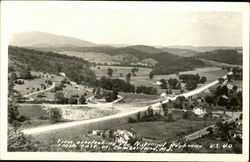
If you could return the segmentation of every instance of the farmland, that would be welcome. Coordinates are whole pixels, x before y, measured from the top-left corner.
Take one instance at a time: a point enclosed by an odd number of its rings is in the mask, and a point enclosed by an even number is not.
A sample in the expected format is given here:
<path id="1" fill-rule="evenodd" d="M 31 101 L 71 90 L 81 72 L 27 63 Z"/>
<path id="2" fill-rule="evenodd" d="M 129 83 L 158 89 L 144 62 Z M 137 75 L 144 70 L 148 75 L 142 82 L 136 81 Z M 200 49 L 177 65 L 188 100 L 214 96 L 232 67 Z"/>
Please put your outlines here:
<path id="1" fill-rule="evenodd" d="M 144 138 L 154 140 L 158 140 L 165 141 L 171 139 L 175 139 L 179 137 L 179 138 L 184 136 L 183 135 L 191 134 L 192 133 L 207 126 L 211 125 L 215 123 L 215 121 L 196 121 L 184 120 L 182 119 L 175 122 L 168 122 L 166 123 L 165 121 L 147 122 L 133 123 L 129 123 L 114 127 L 113 129 L 127 129 L 125 130 L 131 129 L 135 130 L 136 133 Z"/>
<path id="2" fill-rule="evenodd" d="M 62 80 L 63 78 L 62 76 L 54 75 L 46 73 L 38 72 L 36 72 L 32 71 L 31 74 L 37 76 L 41 75 L 41 78 L 29 80 L 18 79 L 24 81 L 24 84 L 18 85 L 20 84 L 15 84 L 15 89 L 23 94 L 23 95 L 38 91 L 38 89 L 41 90 L 43 90 L 43 87 L 42 89 L 41 84 L 43 84 L 47 86 L 47 88 L 51 86 L 44 82 L 49 79 L 55 82 Z M 54 79 L 51 79 L 52 78 Z"/>
<path id="3" fill-rule="evenodd" d="M 95 73 L 98 78 L 99 78 L 103 76 L 107 76 L 107 69 L 109 68 L 113 69 L 113 75 L 112 75 L 115 79 L 116 77 L 121 78 L 125 78 L 128 73 L 130 73 L 133 67 L 114 66 L 97 66 L 95 67 L 91 67 L 91 68 Z M 139 71 L 137 73 L 136 71 L 136 76 L 148 76 L 148 75 L 152 69 L 150 68 L 145 68 L 139 67 Z"/>
<path id="4" fill-rule="evenodd" d="M 158 89 L 158 94 L 160 94 L 166 90 L 162 89 L 157 85 L 155 83 L 161 79 L 178 78 L 178 75 L 174 74 L 168 75 L 154 75 L 153 80 L 149 79 L 149 74 L 151 70 L 150 68 L 139 68 L 139 72 L 136 72 L 136 76 L 132 76 L 131 79 L 130 83 L 136 86 L 144 85 L 145 86 L 151 86 Z M 207 83 L 211 82 L 218 79 L 220 77 L 226 74 L 226 70 L 222 70 L 221 68 L 215 67 L 206 67 L 204 68 L 197 68 L 193 70 L 189 71 L 181 72 L 178 74 L 198 74 L 201 76 L 206 76 L 207 80 Z M 107 70 L 108 68 L 112 68 L 114 70 L 113 77 L 114 78 L 124 79 L 125 81 L 126 75 L 130 72 L 131 72 L 132 67 L 111 66 L 110 66 L 99 66 L 95 67 L 92 67 L 98 77 L 100 77 L 107 74 Z M 179 90 L 172 90 L 174 94 L 180 94 Z M 202 84 L 198 84 L 198 87 L 203 85 Z M 123 74 L 122 78 L 119 73 Z M 100 69 L 97 68 L 100 67 Z"/>

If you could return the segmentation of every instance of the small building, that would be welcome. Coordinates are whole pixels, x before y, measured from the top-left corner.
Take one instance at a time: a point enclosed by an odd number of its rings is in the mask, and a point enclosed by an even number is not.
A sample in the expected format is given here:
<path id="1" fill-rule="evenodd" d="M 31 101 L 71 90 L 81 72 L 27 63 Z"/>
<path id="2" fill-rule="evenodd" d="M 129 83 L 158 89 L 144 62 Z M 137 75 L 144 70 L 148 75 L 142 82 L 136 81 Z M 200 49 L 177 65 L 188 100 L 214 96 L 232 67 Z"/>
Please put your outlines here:
<path id="1" fill-rule="evenodd" d="M 161 81 L 156 81 L 156 83 L 155 84 L 160 86 L 162 83 Z"/>
<path id="2" fill-rule="evenodd" d="M 167 97 L 167 95 L 164 91 L 161 95 L 161 97 Z"/>
<path id="3" fill-rule="evenodd" d="M 206 109 L 205 109 L 201 107 L 196 107 L 193 109 L 193 113 L 201 117 L 203 117 L 206 113 L 207 115 L 207 113 Z"/>

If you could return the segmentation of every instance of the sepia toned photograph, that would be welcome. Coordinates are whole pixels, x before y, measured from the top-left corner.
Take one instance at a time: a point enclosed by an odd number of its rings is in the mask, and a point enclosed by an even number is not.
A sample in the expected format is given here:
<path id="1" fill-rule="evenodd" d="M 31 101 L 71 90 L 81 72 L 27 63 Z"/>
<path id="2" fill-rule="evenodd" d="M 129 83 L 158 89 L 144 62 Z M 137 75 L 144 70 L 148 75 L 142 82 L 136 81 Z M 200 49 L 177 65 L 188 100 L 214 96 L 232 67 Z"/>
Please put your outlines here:
<path id="1" fill-rule="evenodd" d="M 245 3 L 202 3 L 132 2 L 90 2 L 86 1 L 78 2 L 61 1 L 55 2 L 44 1 L 30 2 L 5 1 L 1 6 L 1 63 L 1 153 L 0 158 L 11 159 L 71 159 L 81 157 L 77 159 L 100 160 L 110 159 L 123 160 L 135 159 L 144 160 L 157 160 L 161 157 L 176 159 L 194 159 L 194 155 L 201 155 L 197 160 L 211 160 L 202 155 L 212 156 L 215 160 L 232 157 L 247 161 L 249 131 L 249 25 L 249 4 Z"/>

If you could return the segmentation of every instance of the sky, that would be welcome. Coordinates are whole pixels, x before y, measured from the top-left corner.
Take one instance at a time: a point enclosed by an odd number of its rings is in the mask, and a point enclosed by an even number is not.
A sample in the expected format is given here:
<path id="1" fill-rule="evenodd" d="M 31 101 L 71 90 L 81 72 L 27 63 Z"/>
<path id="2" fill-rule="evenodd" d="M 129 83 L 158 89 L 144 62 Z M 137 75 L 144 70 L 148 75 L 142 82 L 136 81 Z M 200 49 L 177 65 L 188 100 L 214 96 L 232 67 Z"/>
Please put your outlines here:
<path id="1" fill-rule="evenodd" d="M 91 5 L 79 2 L 73 3 L 59 2 L 51 4 L 45 4 L 50 2 L 38 3 L 40 2 L 32 3 L 28 4 L 22 3 L 9 3 L 7 6 L 8 29 L 11 34 L 16 32 L 39 31 L 78 38 L 98 44 L 129 44 L 134 45 L 139 44 L 164 46 L 173 45 L 213 46 L 242 46 L 242 13 L 234 11 L 188 10 L 173 10 L 166 6 L 160 4 L 156 5 L 148 3 L 141 5 L 134 5 L 134 3 L 127 5 L 122 5 L 118 4 L 112 5 Z"/>

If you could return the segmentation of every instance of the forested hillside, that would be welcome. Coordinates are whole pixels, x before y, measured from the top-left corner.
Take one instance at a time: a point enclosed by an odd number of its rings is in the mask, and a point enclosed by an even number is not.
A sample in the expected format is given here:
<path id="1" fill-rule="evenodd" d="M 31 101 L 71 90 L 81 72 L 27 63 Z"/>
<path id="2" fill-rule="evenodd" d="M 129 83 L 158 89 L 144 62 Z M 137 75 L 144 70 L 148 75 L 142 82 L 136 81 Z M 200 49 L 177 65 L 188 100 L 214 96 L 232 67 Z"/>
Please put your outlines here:
<path id="1" fill-rule="evenodd" d="M 186 58 L 171 54 L 171 53 L 166 52 L 156 53 L 152 53 L 144 52 L 140 50 L 128 47 L 114 48 L 115 47 L 105 46 L 100 46 L 98 47 L 72 47 L 52 48 L 41 48 L 41 50 L 60 51 L 67 50 L 81 52 L 99 52 L 107 54 L 113 56 L 125 54 L 129 54 L 135 57 L 139 60 L 150 59 L 152 59 L 156 62 L 154 71 L 153 69 L 153 74 L 157 74 L 161 75 L 166 74 L 170 74 L 182 71 L 190 70 L 197 67 L 203 67 L 207 65 L 201 61 L 194 58 Z M 147 45 L 147 49 L 150 48 Z"/>
<path id="2" fill-rule="evenodd" d="M 216 51 L 212 51 L 201 53 L 196 55 L 196 57 L 210 60 L 224 63 L 239 65 L 242 65 L 242 55 L 237 53 L 237 51 L 235 50 L 214 50 Z"/>
<path id="3" fill-rule="evenodd" d="M 95 80 L 95 76 L 94 72 L 89 69 L 90 67 L 90 63 L 89 63 L 83 59 L 71 56 L 64 55 L 51 52 L 44 52 L 36 50 L 17 47 L 13 46 L 9 46 L 8 50 L 9 56 L 9 66 L 14 66 L 15 70 L 17 71 L 21 71 L 28 67 L 33 71 L 37 71 L 49 73 L 58 75 L 60 72 L 64 72 L 68 78 L 69 77 L 72 80 L 78 82 L 84 81 L 88 83 L 90 83 Z"/>

